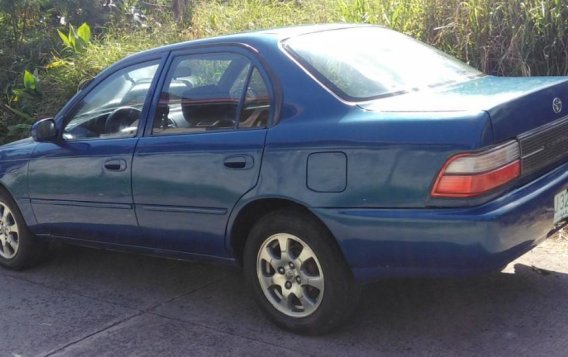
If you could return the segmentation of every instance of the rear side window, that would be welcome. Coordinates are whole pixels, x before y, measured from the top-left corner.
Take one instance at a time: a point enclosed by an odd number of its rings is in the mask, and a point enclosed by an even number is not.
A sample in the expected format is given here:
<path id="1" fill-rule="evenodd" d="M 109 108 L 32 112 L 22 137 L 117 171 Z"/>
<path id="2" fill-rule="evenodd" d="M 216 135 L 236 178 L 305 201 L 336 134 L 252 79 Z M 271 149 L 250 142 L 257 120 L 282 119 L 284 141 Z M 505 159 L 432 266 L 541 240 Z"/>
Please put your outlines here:
<path id="1" fill-rule="evenodd" d="M 238 54 L 230 53 L 214 53 L 181 56 L 174 58 L 159 98 L 158 106 L 154 119 L 152 135 L 157 135 L 213 131 L 266 126 L 270 111 L 270 98 L 264 82 L 258 71 L 246 57 Z"/>

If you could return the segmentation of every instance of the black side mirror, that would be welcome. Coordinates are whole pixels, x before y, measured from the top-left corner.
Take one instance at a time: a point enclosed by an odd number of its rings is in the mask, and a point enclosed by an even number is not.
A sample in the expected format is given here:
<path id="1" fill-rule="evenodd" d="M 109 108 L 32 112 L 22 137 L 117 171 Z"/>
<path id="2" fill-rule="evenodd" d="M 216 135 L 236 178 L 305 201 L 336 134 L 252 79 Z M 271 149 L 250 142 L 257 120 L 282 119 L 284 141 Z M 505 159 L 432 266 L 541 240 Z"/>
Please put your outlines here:
<path id="1" fill-rule="evenodd" d="M 39 121 L 33 124 L 32 129 L 32 138 L 36 141 L 40 142 L 43 141 L 47 141 L 54 140 L 57 136 L 57 132 L 55 122 L 52 118 L 46 118 Z"/>

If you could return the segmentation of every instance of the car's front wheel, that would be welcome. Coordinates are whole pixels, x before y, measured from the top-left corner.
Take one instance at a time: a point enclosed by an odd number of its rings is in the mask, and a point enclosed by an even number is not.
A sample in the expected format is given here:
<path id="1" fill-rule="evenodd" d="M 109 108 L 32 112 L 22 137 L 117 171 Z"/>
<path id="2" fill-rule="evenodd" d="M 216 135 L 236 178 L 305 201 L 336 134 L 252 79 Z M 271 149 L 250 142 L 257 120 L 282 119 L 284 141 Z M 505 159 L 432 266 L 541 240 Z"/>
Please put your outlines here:
<path id="1" fill-rule="evenodd" d="M 0 191 L 0 265 L 10 269 L 21 269 L 35 264 L 44 254 L 47 248 L 47 244 L 43 242 L 38 241 L 28 229 L 22 216 L 16 204 L 10 196 L 4 192 Z"/>
<path id="2" fill-rule="evenodd" d="M 336 244 L 327 230 L 317 221 L 310 216 L 291 211 L 277 211 L 264 216 L 253 228 L 246 243 L 243 263 L 245 275 L 263 312 L 278 326 L 299 333 L 322 334 L 337 326 L 351 314 L 357 305 L 360 293 L 360 287 L 355 281 Z"/>

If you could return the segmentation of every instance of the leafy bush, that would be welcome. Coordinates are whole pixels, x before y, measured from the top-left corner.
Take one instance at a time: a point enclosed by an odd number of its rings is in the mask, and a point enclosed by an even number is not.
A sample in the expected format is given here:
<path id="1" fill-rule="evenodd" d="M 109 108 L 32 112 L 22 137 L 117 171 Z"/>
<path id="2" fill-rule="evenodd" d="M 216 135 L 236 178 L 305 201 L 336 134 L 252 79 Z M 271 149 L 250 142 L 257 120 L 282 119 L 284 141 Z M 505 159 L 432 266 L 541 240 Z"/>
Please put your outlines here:
<path id="1" fill-rule="evenodd" d="M 59 36 L 63 42 L 66 47 L 72 50 L 77 54 L 79 52 L 90 44 L 92 34 L 90 27 L 87 23 L 83 23 L 76 31 L 72 24 L 69 25 L 69 31 L 67 35 L 58 29 L 57 31 Z"/>

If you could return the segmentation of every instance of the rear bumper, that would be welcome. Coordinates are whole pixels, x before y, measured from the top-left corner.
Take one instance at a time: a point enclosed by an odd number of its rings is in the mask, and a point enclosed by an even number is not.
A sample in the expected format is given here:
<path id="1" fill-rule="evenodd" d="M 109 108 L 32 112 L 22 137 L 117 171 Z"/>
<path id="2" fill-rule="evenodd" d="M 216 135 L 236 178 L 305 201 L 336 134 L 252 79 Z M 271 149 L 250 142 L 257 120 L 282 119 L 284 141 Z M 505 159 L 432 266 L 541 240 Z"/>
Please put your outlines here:
<path id="1" fill-rule="evenodd" d="M 385 277 L 408 276 L 442 276 L 465 275 L 488 272 L 500 269 L 541 242 L 553 228 L 554 202 L 555 194 L 568 187 L 568 162 L 541 177 L 496 199 L 481 206 L 464 208 L 408 209 L 343 209 L 321 208 L 314 210 L 335 236 L 357 279 L 363 282 Z"/>

